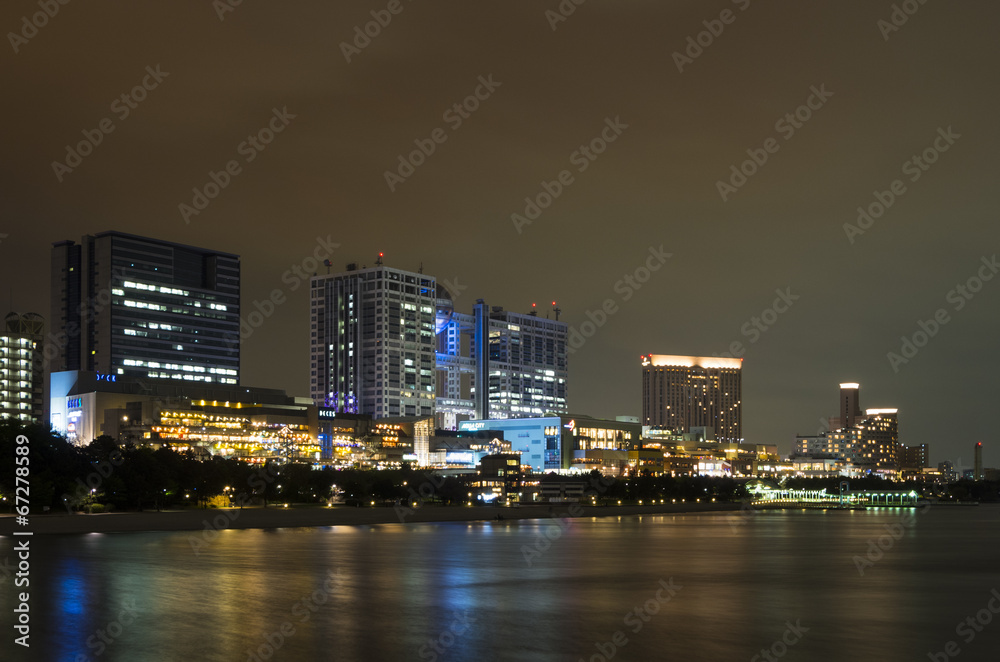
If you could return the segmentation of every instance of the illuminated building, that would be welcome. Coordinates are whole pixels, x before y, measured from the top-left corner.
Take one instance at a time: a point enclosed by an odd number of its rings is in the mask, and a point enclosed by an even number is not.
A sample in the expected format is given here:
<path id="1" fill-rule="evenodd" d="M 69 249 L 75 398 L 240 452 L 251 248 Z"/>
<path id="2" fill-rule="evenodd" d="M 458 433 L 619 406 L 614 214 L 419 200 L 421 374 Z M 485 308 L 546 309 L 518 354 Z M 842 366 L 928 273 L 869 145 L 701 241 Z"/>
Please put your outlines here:
<path id="1" fill-rule="evenodd" d="M 353 263 L 342 273 L 313 276 L 311 280 L 310 313 L 310 394 L 316 404 L 343 412 L 369 414 L 376 418 L 396 416 L 433 416 L 435 412 L 435 320 L 436 286 L 434 277 L 384 266 L 380 258 L 375 267 L 358 269 Z"/>
<path id="2" fill-rule="evenodd" d="M 77 445 L 83 445 L 104 434 L 119 441 L 154 446 L 169 445 L 177 450 L 190 449 L 203 456 L 217 455 L 255 462 L 292 460 L 318 462 L 320 458 L 317 409 L 308 398 L 289 397 L 281 390 L 170 381 L 149 382 L 127 377 L 110 381 L 91 371 L 65 371 L 51 374 L 50 403 L 52 429 Z"/>
<path id="3" fill-rule="evenodd" d="M 439 288 L 437 306 L 438 350 L 437 354 L 439 423 L 442 428 L 455 429 L 460 417 L 480 420 L 533 417 L 567 413 L 567 342 L 568 324 L 559 320 L 539 317 L 534 313 L 524 314 L 507 311 L 498 306 L 488 307 L 483 300 L 478 300 L 471 315 L 455 312 L 451 299 L 443 288 Z"/>
<path id="4" fill-rule="evenodd" d="M 795 453 L 802 456 L 814 458 L 832 457 L 854 462 L 860 459 L 862 432 L 860 428 L 853 427 L 833 430 L 817 435 L 797 435 L 796 440 Z"/>
<path id="5" fill-rule="evenodd" d="M 898 409 L 867 409 L 864 418 L 857 426 L 861 431 L 860 449 L 858 454 L 860 463 L 874 465 L 874 469 L 893 471 L 898 470 L 900 463 L 900 447 L 898 439 Z"/>
<path id="6" fill-rule="evenodd" d="M 591 464 L 599 463 L 618 474 L 629 464 L 628 450 L 638 443 L 641 436 L 641 426 L 626 422 L 561 415 L 532 418 L 518 418 L 463 421 L 459 423 L 459 431 L 497 430 L 502 432 L 513 453 L 519 453 L 522 466 L 530 466 L 532 471 L 539 472 L 576 469 L 580 471 L 589 470 Z"/>
<path id="7" fill-rule="evenodd" d="M 853 468 L 887 474 L 896 473 L 908 458 L 904 458 L 904 447 L 900 445 L 898 437 L 898 409 L 867 409 L 861 414 L 859 398 L 859 383 L 841 383 L 838 415 L 829 419 L 834 429 L 818 435 L 800 435 L 796 436 L 795 455 L 813 458 L 838 458 L 849 462 Z M 927 449 L 925 445 L 911 452 L 916 454 L 916 460 L 922 463 L 912 468 L 927 466 Z"/>
<path id="8" fill-rule="evenodd" d="M 53 371 L 77 370 L 94 371 L 109 376 L 175 380 L 222 384 L 239 384 L 240 350 L 240 260 L 236 255 L 116 232 L 106 232 L 82 238 L 80 245 L 66 240 L 53 244 L 51 266 L 52 346 L 58 351 L 49 364 Z"/>
<path id="9" fill-rule="evenodd" d="M 28 423 L 37 423 L 43 419 L 43 358 L 41 354 L 44 322 L 42 317 L 33 313 L 18 314 L 11 312 L 5 318 L 5 329 L 0 334 L 0 418 L 9 418 Z"/>
<path id="10" fill-rule="evenodd" d="M 519 501 L 521 496 L 521 484 L 522 478 L 519 454 L 509 453 L 500 453 L 485 456 L 481 458 L 478 468 L 477 478 L 469 484 L 479 495 L 482 500 L 487 502 L 512 500 Z"/>
<path id="11" fill-rule="evenodd" d="M 839 415 L 835 422 L 837 424 L 831 424 L 831 429 L 844 428 L 848 428 L 853 427 L 857 423 L 861 413 L 859 394 L 860 385 L 857 383 L 840 383 L 840 404 Z"/>
<path id="12" fill-rule="evenodd" d="M 741 377 L 742 373 L 742 359 L 661 355 L 650 354 L 642 357 L 643 425 L 668 428 L 683 432 L 697 426 L 710 426 L 714 428 L 720 441 L 739 443 L 742 439 Z"/>
<path id="13" fill-rule="evenodd" d="M 921 469 L 930 467 L 929 460 L 929 451 L 927 443 L 913 446 L 901 446 L 900 466 L 909 469 Z"/>
<path id="14" fill-rule="evenodd" d="M 973 480 L 980 481 L 984 479 L 984 474 L 982 454 L 983 447 L 981 442 L 977 442 L 974 447 L 974 465 Z"/>

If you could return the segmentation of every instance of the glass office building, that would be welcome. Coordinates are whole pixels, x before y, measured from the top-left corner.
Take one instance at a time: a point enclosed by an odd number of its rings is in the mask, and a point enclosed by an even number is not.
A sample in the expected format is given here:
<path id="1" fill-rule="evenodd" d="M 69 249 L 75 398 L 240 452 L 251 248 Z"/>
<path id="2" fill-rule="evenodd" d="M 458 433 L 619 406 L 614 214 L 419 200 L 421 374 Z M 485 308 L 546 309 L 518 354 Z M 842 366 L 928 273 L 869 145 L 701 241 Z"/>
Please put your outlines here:
<path id="1" fill-rule="evenodd" d="M 54 358 L 50 361 L 52 371 L 71 370 L 94 371 L 108 380 L 126 377 L 178 380 L 204 383 L 239 384 L 240 355 L 240 258 L 236 255 L 117 232 L 106 232 L 83 237 L 79 244 L 66 240 L 53 245 L 51 283 Z"/>

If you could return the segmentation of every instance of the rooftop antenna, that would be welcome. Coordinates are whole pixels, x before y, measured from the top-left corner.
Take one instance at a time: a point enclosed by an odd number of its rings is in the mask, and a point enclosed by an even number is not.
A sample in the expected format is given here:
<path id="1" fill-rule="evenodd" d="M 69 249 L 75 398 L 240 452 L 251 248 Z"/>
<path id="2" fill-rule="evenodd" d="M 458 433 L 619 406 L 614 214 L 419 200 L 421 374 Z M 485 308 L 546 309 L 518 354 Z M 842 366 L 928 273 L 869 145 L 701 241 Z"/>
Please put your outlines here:
<path id="1" fill-rule="evenodd" d="M 530 312 L 528 313 L 532 316 L 537 316 L 537 305 L 536 303 L 532 303 L 532 307 Z"/>
<path id="2" fill-rule="evenodd" d="M 326 266 L 327 270 L 326 272 L 328 276 L 329 275 L 332 264 L 331 260 L 327 259 L 326 258 L 323 262 L 324 266 Z"/>
<path id="3" fill-rule="evenodd" d="M 384 253 L 380 252 L 379 251 L 378 257 L 376 261 L 376 266 L 381 266 L 383 263 L 383 259 Z"/>
<path id="4" fill-rule="evenodd" d="M 555 314 L 555 318 L 557 322 L 559 320 L 559 316 L 562 311 L 559 307 L 557 307 L 556 301 L 552 301 L 553 310 Z"/>
<path id="5" fill-rule="evenodd" d="M 418 273 L 423 274 L 423 263 L 421 260 L 420 265 L 418 271 Z"/>

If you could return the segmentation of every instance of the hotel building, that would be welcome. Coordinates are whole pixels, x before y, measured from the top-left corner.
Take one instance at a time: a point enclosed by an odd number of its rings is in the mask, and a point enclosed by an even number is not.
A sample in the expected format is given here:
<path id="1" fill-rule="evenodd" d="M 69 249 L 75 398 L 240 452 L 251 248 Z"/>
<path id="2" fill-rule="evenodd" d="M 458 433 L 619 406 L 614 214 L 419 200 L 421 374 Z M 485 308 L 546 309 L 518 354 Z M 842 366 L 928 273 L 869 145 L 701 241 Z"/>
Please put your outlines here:
<path id="1" fill-rule="evenodd" d="M 106 232 L 83 237 L 80 243 L 63 241 L 53 244 L 51 266 L 51 322 L 56 340 L 53 344 L 57 352 L 49 364 L 52 371 L 79 370 L 96 372 L 106 377 L 128 377 L 222 384 L 239 384 L 240 262 L 236 255 L 117 232 Z"/>
<path id="2" fill-rule="evenodd" d="M 742 442 L 741 389 L 742 359 L 648 354 L 642 357 L 642 389 L 643 399 L 642 422 L 644 426 L 672 429 L 684 433 L 693 427 L 706 426 L 713 427 L 719 441 L 733 443 Z"/>

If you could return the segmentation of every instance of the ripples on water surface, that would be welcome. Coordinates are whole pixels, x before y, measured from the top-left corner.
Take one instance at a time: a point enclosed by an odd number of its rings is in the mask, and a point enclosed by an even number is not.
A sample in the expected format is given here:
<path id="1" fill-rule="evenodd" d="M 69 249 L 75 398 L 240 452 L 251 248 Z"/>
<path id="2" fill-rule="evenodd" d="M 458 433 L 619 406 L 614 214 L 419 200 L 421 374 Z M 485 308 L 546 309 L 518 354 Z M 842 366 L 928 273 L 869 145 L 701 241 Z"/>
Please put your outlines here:
<path id="1" fill-rule="evenodd" d="M 763 647 L 781 653 L 789 621 L 808 629 L 780 660 L 924 660 L 954 640 L 963 661 L 1000 659 L 1000 616 L 988 613 L 992 589 L 1000 589 L 1000 507 L 933 508 L 906 527 L 882 558 L 860 576 L 854 557 L 866 558 L 870 539 L 890 543 L 886 526 L 899 523 L 905 511 L 831 512 L 765 512 L 745 520 L 734 514 L 668 515 L 573 520 L 529 566 L 524 550 L 557 525 L 551 520 L 226 531 L 195 556 L 187 533 L 148 533 L 37 537 L 32 542 L 32 649 L 28 658 L 15 651 L 2 659 L 78 661 L 243 661 L 260 648 L 266 656 L 265 636 L 280 646 L 266 660 L 530 660 L 601 661 L 618 635 L 613 660 L 751 660 Z M 98 629 L 114 626 L 126 601 L 134 601 L 136 616 L 98 657 Z M 4 632 L 10 633 L 14 587 L 7 577 L 2 598 Z M 956 635 L 956 625 L 977 613 L 994 619 L 977 633 L 969 626 Z M 679 587 L 671 601 L 655 602 L 661 582 Z M 6 633 L 1 651 L 15 649 Z M 2 553 L 9 556 L 13 540 L 6 538 Z"/>

